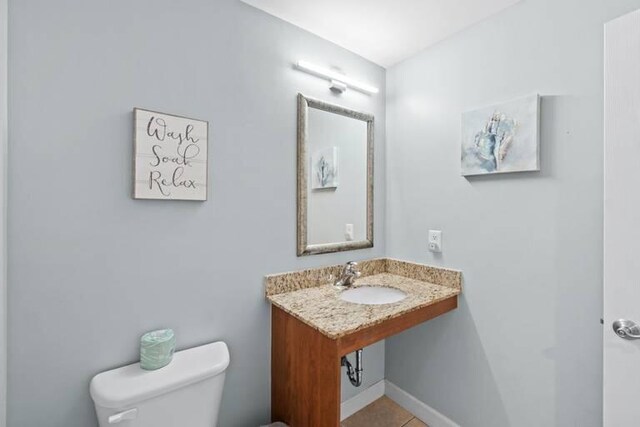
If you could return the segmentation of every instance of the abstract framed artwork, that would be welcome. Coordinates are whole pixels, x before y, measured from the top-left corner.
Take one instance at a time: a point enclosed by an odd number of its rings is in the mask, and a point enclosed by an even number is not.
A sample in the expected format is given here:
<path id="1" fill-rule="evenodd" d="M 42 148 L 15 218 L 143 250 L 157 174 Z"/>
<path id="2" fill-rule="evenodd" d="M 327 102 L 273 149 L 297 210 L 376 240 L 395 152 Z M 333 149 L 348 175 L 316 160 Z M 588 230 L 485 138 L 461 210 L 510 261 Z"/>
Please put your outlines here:
<path id="1" fill-rule="evenodd" d="M 516 172 L 535 171 L 540 171 L 539 145 L 540 97 L 536 94 L 508 102 L 487 107 L 463 113 L 462 118 L 462 134 L 461 161 L 462 175 L 467 176 Z"/>
<path id="2" fill-rule="evenodd" d="M 319 150 L 313 154 L 311 161 L 312 187 L 313 190 L 328 189 L 335 189 L 338 185 L 338 147 L 329 147 Z"/>

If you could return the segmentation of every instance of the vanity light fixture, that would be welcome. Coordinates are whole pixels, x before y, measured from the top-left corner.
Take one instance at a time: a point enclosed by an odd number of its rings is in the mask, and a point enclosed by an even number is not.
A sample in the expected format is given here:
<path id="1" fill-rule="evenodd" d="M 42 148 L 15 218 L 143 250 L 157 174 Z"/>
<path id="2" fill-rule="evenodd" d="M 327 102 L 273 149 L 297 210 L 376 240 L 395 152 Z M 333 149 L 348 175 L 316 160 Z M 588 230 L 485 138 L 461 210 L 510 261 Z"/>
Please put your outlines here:
<path id="1" fill-rule="evenodd" d="M 320 77 L 325 78 L 331 82 L 330 88 L 335 91 L 342 92 L 348 87 L 368 94 L 377 94 L 380 90 L 375 87 L 351 78 L 339 72 L 302 60 L 297 62 L 296 67 L 301 70 Z"/>

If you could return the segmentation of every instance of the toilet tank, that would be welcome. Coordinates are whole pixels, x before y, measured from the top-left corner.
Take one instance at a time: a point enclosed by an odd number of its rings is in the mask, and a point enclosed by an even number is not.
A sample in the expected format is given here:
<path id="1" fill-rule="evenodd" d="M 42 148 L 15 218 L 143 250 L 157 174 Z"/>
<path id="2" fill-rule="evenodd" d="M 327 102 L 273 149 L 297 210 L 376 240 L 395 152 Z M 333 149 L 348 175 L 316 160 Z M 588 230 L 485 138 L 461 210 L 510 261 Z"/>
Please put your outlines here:
<path id="1" fill-rule="evenodd" d="M 141 369 L 138 363 L 98 374 L 91 380 L 90 393 L 95 405 L 100 427 L 174 427 L 178 426 L 201 427 L 216 427 L 224 383 L 225 371 L 229 363 L 229 351 L 224 341 L 176 352 L 170 364 L 158 370 L 148 371 Z"/>

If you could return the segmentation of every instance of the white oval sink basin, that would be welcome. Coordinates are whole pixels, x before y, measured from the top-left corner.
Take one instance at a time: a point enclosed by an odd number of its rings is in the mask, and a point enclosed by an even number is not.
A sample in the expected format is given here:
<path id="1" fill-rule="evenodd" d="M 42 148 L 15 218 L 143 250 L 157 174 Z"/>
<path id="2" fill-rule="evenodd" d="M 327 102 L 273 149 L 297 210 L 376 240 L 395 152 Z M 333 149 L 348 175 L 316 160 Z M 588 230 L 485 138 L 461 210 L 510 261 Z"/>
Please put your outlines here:
<path id="1" fill-rule="evenodd" d="M 358 304 L 362 304 L 377 305 L 393 303 L 401 301 L 407 297 L 407 295 L 404 291 L 397 289 L 388 287 L 376 286 L 362 286 L 355 288 L 346 290 L 341 293 L 340 298 L 345 301 Z"/>

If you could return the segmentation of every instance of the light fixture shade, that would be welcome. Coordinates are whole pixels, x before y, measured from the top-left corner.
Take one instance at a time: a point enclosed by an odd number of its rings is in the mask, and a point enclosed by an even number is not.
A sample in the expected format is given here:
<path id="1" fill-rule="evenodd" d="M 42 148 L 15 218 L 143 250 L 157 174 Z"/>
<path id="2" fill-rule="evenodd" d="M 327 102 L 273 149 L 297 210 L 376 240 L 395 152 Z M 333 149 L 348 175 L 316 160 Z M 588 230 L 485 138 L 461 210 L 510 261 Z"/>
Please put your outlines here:
<path id="1" fill-rule="evenodd" d="M 309 73 L 326 79 L 332 81 L 336 81 L 342 83 L 348 87 L 368 94 L 378 94 L 379 89 L 371 85 L 358 81 L 338 72 L 303 60 L 299 60 L 296 65 L 298 69 L 302 70 Z"/>
<path id="2" fill-rule="evenodd" d="M 340 93 L 342 93 L 346 91 L 347 87 L 347 85 L 341 81 L 333 79 L 331 79 L 330 82 L 330 89 L 335 92 Z"/>

